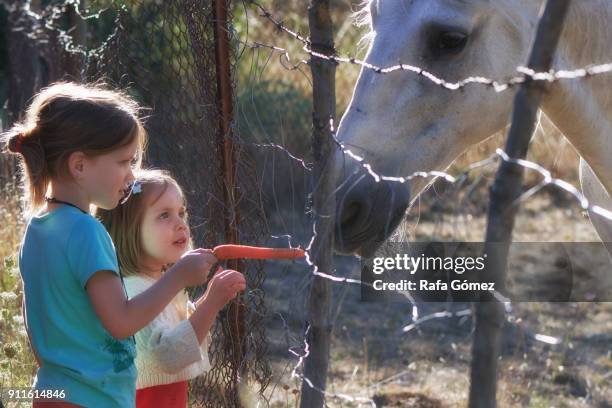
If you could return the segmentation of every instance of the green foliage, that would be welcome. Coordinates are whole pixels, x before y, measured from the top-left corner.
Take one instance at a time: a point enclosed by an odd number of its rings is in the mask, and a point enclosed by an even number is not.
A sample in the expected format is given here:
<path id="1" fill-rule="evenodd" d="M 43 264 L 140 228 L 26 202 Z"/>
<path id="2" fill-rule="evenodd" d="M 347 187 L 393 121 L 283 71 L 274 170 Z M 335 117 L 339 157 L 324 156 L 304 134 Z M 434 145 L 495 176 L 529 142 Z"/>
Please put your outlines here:
<path id="1" fill-rule="evenodd" d="M 289 83 L 281 80 L 266 80 L 252 84 L 239 93 L 237 100 L 237 127 L 241 135 L 247 139 L 260 143 L 275 143 L 287 146 L 300 156 L 309 155 L 311 128 L 311 103 L 309 98 Z"/>
<path id="2" fill-rule="evenodd" d="M 246 141 L 251 156 L 255 158 L 256 168 L 261 185 L 265 208 L 267 209 L 270 226 L 274 227 L 275 216 L 279 216 L 281 212 L 288 212 L 296 215 L 304 213 L 304 204 L 307 199 L 309 175 L 300 164 L 278 148 L 257 146 L 251 143 L 280 145 L 287 149 L 293 155 L 311 163 L 311 103 L 309 98 L 291 84 L 281 80 L 265 80 L 246 87 L 238 96 L 236 106 L 236 121 L 237 133 L 241 139 Z"/>

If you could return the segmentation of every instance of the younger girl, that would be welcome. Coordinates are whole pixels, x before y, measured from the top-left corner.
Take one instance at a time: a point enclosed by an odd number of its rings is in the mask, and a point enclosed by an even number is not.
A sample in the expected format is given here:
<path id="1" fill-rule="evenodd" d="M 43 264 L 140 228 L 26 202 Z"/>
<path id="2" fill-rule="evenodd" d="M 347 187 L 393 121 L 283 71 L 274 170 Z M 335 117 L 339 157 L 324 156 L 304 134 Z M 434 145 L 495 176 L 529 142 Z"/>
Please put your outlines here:
<path id="1" fill-rule="evenodd" d="M 206 293 L 193 306 L 184 290 L 148 325 L 136 334 L 137 357 L 136 364 L 138 372 L 136 402 L 137 408 L 153 407 L 176 408 L 186 408 L 188 400 L 188 381 L 210 369 L 208 350 L 210 339 L 209 331 L 220 309 L 245 287 L 244 277 L 236 271 L 227 270 L 217 272 L 209 283 Z M 133 297 L 146 290 L 157 282 L 166 274 L 165 269 L 177 261 L 190 246 L 190 237 L 183 193 L 175 180 L 166 172 L 158 170 L 148 170 L 137 173 L 132 195 L 125 203 L 111 211 L 102 210 L 97 214 L 109 232 L 117 248 L 119 264 L 124 275 L 128 296 Z"/>
<path id="2" fill-rule="evenodd" d="M 199 249 L 187 252 L 148 290 L 128 301 L 124 292 L 114 246 L 106 230 L 89 212 L 91 205 L 111 210 L 126 196 L 133 178 L 132 169 L 138 166 L 146 137 L 135 103 L 127 96 L 100 86 L 61 83 L 48 87 L 35 96 L 22 123 L 16 125 L 1 137 L 9 152 L 19 155 L 25 179 L 24 186 L 29 205 L 28 220 L 19 255 L 19 265 L 24 287 L 25 322 L 39 366 L 34 383 L 38 397 L 33 407 L 134 407 L 136 370 L 133 360 L 135 353 L 132 335 L 153 320 L 183 287 L 203 284 L 212 265 L 217 261 L 209 250 Z M 59 402 L 48 402 L 52 398 Z"/>

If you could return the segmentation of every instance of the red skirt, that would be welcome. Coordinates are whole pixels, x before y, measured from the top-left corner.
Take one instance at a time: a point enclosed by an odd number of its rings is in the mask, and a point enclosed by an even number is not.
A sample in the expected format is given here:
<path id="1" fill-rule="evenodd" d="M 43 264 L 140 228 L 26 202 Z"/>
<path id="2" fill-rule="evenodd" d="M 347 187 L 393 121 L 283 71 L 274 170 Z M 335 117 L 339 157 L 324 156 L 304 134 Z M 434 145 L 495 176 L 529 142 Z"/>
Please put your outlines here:
<path id="1" fill-rule="evenodd" d="M 167 408 L 186 408 L 188 401 L 188 381 L 150 387 L 140 389 L 136 391 L 136 408 L 156 408 L 160 407 Z"/>

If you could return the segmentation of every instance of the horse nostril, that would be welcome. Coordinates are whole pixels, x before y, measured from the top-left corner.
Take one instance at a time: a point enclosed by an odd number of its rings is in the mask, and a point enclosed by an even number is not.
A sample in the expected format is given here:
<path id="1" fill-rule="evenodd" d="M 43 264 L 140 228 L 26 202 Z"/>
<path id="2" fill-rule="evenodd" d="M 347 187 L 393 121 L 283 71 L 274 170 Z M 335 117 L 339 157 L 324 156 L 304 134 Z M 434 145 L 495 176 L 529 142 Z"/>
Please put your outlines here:
<path id="1" fill-rule="evenodd" d="M 358 202 L 354 202 L 349 204 L 343 209 L 340 215 L 340 222 L 342 226 L 349 225 L 358 220 L 360 214 L 361 206 Z"/>

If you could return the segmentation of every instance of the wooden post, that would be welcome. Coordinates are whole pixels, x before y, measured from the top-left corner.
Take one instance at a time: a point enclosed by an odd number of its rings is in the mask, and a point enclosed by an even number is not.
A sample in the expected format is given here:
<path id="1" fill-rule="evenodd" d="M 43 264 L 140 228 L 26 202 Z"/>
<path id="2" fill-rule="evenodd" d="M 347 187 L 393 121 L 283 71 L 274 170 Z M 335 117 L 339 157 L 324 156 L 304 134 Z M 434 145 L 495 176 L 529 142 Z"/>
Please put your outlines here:
<path id="1" fill-rule="evenodd" d="M 494 183 L 490 189 L 490 199 L 485 244 L 487 259 L 486 267 L 481 276 L 482 282 L 495 282 L 496 290 L 504 290 L 507 268 L 507 257 L 516 213 L 518 209 L 517 200 L 520 196 L 522 188 L 523 166 L 504 161 L 499 167 Z M 470 408 L 496 408 L 496 394 L 497 364 L 501 346 L 501 335 L 505 320 L 505 312 L 503 304 L 489 296 L 482 295 L 480 301 L 476 306 L 476 326 L 473 340 L 469 404 Z M 533 133 L 540 100 L 548 85 L 546 82 L 529 80 L 523 84 L 515 96 L 512 123 L 506 143 L 505 152 L 512 160 L 525 158 L 530 140 Z M 553 58 L 560 36 L 570 0 L 548 0 L 538 26 L 536 36 L 527 66 L 537 72 L 545 72 L 550 70 Z"/>
<path id="2" fill-rule="evenodd" d="M 332 268 L 333 229 L 335 210 L 335 200 L 332 195 L 334 190 L 335 180 L 333 174 L 334 146 L 329 119 L 335 117 L 335 62 L 312 57 L 310 61 L 313 83 L 313 149 L 315 164 L 313 175 L 314 179 L 313 204 L 316 234 L 312 247 L 313 261 L 321 271 L 330 272 Z M 309 354 L 304 363 L 304 373 L 305 379 L 302 383 L 301 408 L 315 408 L 324 406 L 324 397 L 320 390 L 325 390 L 329 359 L 331 326 L 330 317 L 330 288 L 328 279 L 315 276 L 310 289 L 308 303 L 308 317 L 309 329 L 307 337 L 309 348 Z M 310 40 L 314 51 L 329 54 L 334 53 L 333 34 L 329 0 L 311 0 L 309 11 Z M 306 382 L 311 381 L 313 388 Z"/>

